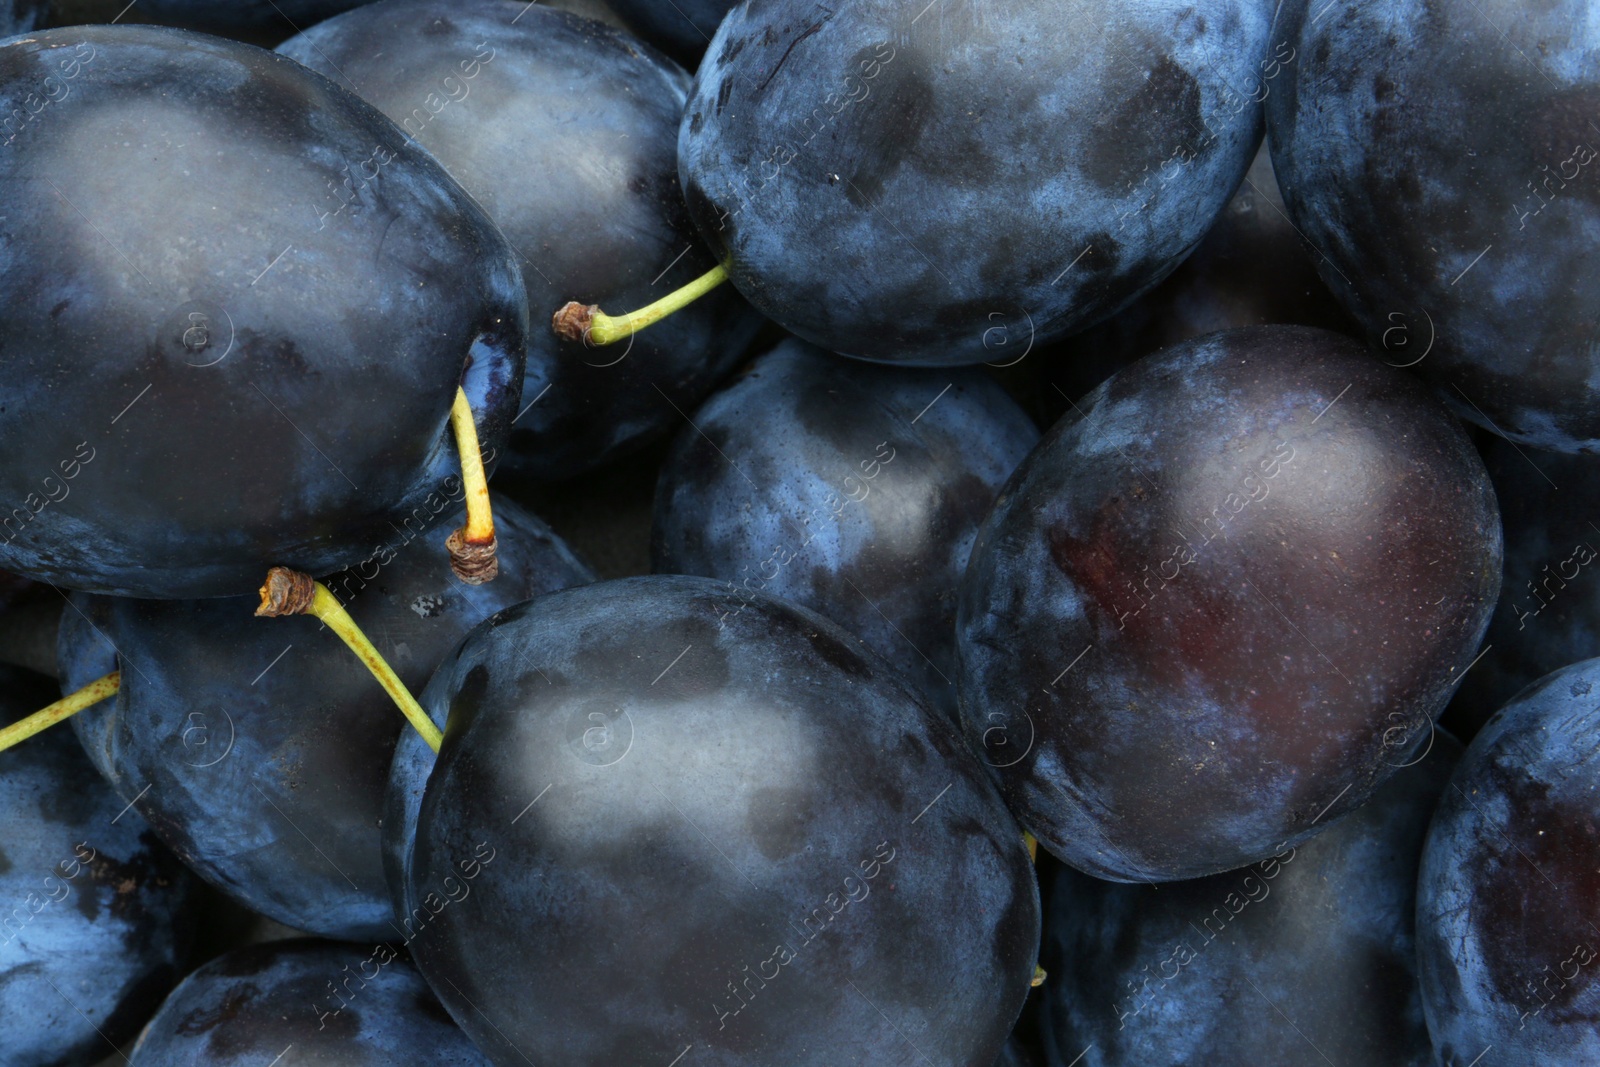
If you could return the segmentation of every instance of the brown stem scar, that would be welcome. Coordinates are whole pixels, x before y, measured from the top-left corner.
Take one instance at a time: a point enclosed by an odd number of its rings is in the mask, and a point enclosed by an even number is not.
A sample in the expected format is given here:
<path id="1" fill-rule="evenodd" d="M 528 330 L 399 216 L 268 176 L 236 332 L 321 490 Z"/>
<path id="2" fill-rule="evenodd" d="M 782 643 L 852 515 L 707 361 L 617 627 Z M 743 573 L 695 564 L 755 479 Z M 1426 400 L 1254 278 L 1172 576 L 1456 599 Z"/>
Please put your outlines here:
<path id="1" fill-rule="evenodd" d="M 260 588 L 261 603 L 254 614 L 263 617 L 273 617 L 302 614 L 310 607 L 315 593 L 315 581 L 308 575 L 282 566 L 270 568 L 265 584 Z"/>
<path id="2" fill-rule="evenodd" d="M 497 539 L 493 538 L 485 544 L 474 544 L 466 539 L 464 528 L 455 530 L 447 539 L 446 546 L 450 554 L 453 573 L 463 582 L 473 585 L 483 584 L 498 576 Z"/>
<path id="3" fill-rule="evenodd" d="M 555 313 L 552 319 L 552 328 L 556 335 L 563 340 L 587 342 L 594 316 L 600 313 L 599 305 L 583 305 L 576 301 L 570 301 Z"/>

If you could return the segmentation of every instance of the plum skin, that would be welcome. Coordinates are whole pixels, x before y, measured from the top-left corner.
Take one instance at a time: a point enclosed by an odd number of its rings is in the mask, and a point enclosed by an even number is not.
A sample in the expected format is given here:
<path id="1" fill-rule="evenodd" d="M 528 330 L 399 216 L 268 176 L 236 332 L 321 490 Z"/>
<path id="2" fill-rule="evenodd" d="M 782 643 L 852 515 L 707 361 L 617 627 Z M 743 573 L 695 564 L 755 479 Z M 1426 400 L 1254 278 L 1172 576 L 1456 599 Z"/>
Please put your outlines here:
<path id="1" fill-rule="evenodd" d="M 556 593 L 487 620 L 441 668 L 421 699 L 436 721 L 447 721 L 444 744 L 422 797 L 406 883 L 425 928 L 410 946 L 419 965 L 455 1017 L 497 1064 L 667 1062 L 690 1042 L 709 1067 L 820 1064 L 987 1064 L 999 1053 L 1025 996 L 1037 951 L 1037 889 L 1020 834 L 953 727 L 856 639 L 810 611 L 763 596 L 721 626 L 730 599 L 709 579 L 650 575 Z M 494 861 L 459 904 L 443 900 L 479 848 L 522 859 Z M 586 1026 L 578 1005 L 606 1012 L 616 1026 Z"/>
<path id="2" fill-rule="evenodd" d="M 1468 1063 L 1492 1044 L 1492 1062 L 1508 1067 L 1592 1063 L 1600 1059 L 1600 982 L 1600 934 L 1596 928 L 1600 857 L 1600 719 L 1593 695 L 1600 682 L 1600 660 L 1591 659 L 1557 670 L 1521 692 L 1492 718 L 1470 745 L 1433 817 L 1419 877 L 1418 947 L 1425 1013 L 1442 1062 Z"/>
<path id="3" fill-rule="evenodd" d="M 1083 418 L 1063 418 L 1011 478 L 979 536 L 963 585 L 958 620 L 962 712 L 970 742 L 992 768 L 1012 809 L 1048 850 L 1077 868 L 1106 879 L 1140 881 L 1198 877 L 1251 863 L 1308 837 L 1360 803 L 1422 740 L 1471 661 L 1499 591 L 1502 546 L 1497 504 L 1481 463 L 1460 427 L 1420 384 L 1373 359 L 1350 339 L 1304 327 L 1263 327 L 1230 331 L 1180 345 L 1117 374 L 1082 401 Z"/>
<path id="4" fill-rule="evenodd" d="M 923 6 L 867 0 L 839 8 L 812 0 L 769 0 L 737 6 L 725 17 L 702 62 L 680 132 L 680 173 L 691 216 L 734 283 L 757 309 L 805 340 L 854 357 L 923 366 L 989 361 L 996 329 L 1043 340 L 1094 324 L 1160 281 L 1198 243 L 1245 173 L 1261 136 L 1261 97 L 1283 66 L 1270 52 L 1275 4 L 1253 0 L 1159 1 L 1073 5 L 1017 0 Z"/>

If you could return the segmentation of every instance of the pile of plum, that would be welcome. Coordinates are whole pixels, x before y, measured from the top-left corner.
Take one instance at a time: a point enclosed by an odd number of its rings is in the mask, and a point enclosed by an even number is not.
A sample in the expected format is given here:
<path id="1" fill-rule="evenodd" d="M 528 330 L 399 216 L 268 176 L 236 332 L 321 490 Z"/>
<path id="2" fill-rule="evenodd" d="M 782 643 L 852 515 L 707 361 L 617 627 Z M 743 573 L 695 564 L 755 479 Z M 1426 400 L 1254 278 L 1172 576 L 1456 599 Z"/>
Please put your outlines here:
<path id="1" fill-rule="evenodd" d="M 1593 1067 L 1600 1064 L 1600 146 L 1600 0 L 376 0 L 0 0 L 0 1067 L 370 1067 L 381 1064 L 534 1067 Z"/>

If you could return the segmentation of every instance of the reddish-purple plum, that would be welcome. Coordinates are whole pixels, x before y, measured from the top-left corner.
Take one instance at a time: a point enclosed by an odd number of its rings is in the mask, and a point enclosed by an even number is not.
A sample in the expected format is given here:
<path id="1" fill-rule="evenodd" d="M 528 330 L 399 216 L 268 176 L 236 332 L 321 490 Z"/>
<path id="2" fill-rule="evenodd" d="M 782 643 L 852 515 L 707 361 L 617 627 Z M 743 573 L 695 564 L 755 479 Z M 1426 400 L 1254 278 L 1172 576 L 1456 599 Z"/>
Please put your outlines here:
<path id="1" fill-rule="evenodd" d="M 1423 857 L 1418 887 L 1417 938 L 1425 1013 L 1442 1063 L 1502 1067 L 1587 1067 L 1600 1061 L 1600 830 L 1600 660 L 1590 659 L 1550 674 L 1503 707 L 1471 743 L 1436 811 Z"/>
<path id="2" fill-rule="evenodd" d="M 1009 481 L 979 536 L 963 585 L 958 625 L 962 711 L 970 739 L 996 773 L 1012 810 L 1051 852 L 1081 870 L 1111 880 L 1148 881 L 1198 877 L 1252 863 L 1311 836 L 1357 806 L 1421 744 L 1476 652 L 1500 587 L 1501 535 L 1496 501 L 1483 466 L 1462 429 L 1426 388 L 1340 335 L 1296 326 L 1227 331 L 1177 346 L 1113 375 L 1050 432 Z"/>

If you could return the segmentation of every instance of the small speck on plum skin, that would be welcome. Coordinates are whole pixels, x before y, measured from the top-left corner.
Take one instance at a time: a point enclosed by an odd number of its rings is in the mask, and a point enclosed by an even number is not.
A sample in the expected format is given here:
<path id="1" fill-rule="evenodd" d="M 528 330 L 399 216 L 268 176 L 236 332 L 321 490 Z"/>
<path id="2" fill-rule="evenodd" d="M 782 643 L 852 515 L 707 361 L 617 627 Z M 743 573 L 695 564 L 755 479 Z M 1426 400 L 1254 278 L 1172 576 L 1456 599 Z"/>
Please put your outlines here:
<path id="1" fill-rule="evenodd" d="M 1593 692 L 1600 679 L 1600 660 L 1589 659 L 1549 674 L 1503 707 L 1474 739 L 1434 814 L 1419 876 L 1417 934 L 1424 1009 L 1442 1063 L 1468 1063 L 1491 1045 L 1493 1062 L 1510 1067 L 1589 1064 L 1600 1060 L 1600 906 L 1600 715 Z"/>
<path id="2" fill-rule="evenodd" d="M 1359 804 L 1421 742 L 1474 656 L 1499 590 L 1502 546 L 1498 507 L 1484 468 L 1459 425 L 1425 388 L 1339 335 L 1299 327 L 1260 327 L 1210 335 L 1148 358 L 1108 380 L 1050 432 L 1008 483 L 974 546 L 957 619 L 962 709 L 970 740 L 990 764 L 1012 809 L 1048 850 L 1078 869 L 1112 880 L 1147 881 L 1198 877 L 1248 864 L 1310 837 Z"/>

